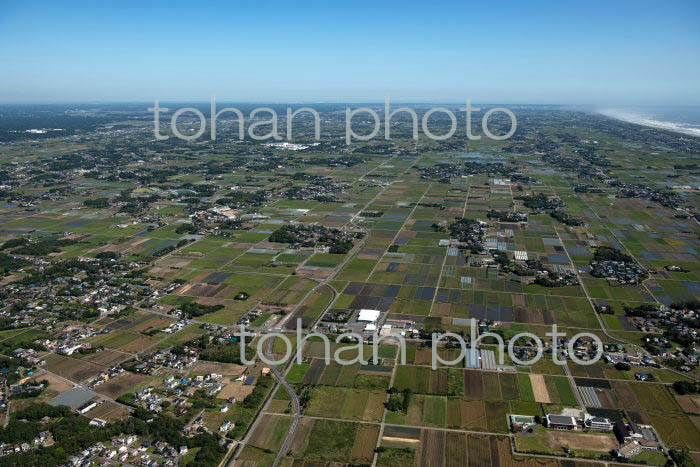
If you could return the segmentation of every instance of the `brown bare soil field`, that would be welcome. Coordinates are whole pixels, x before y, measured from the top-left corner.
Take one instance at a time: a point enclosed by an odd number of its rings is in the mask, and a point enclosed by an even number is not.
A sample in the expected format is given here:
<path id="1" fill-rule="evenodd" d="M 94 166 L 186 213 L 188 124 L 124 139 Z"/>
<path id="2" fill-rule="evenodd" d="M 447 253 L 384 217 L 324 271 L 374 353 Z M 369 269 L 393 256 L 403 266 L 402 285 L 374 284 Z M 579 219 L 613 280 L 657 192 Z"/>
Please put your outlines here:
<path id="1" fill-rule="evenodd" d="M 513 294 L 511 298 L 512 298 L 512 303 L 514 307 L 523 307 L 523 308 L 527 306 L 527 300 L 525 295 L 521 294 Z"/>
<path id="2" fill-rule="evenodd" d="M 134 249 L 139 245 L 149 240 L 149 238 L 143 237 L 137 237 L 139 238 L 134 238 L 127 243 L 127 247 L 125 251 L 133 250 Z"/>
<path id="3" fill-rule="evenodd" d="M 387 425 L 384 430 L 384 436 L 394 439 L 402 439 L 412 441 L 420 441 L 422 429 L 418 428 L 407 427 Z"/>
<path id="4" fill-rule="evenodd" d="M 247 386 L 243 385 L 243 382 L 239 382 L 233 381 L 232 383 L 228 384 L 218 393 L 216 397 L 222 399 L 227 399 L 231 397 L 235 397 L 237 401 L 241 401 L 251 393 L 254 389 L 254 385 L 249 385 Z"/>
<path id="5" fill-rule="evenodd" d="M 154 315 L 152 318 L 140 323 L 132 328 L 131 331 L 136 332 L 143 332 L 153 328 L 160 329 L 166 327 L 170 324 L 176 320 L 158 315 Z"/>
<path id="6" fill-rule="evenodd" d="M 113 251 L 117 252 L 120 251 L 120 245 L 114 244 L 109 244 L 107 245 L 101 246 L 90 250 L 91 253 L 96 253 L 109 251 Z M 71 236 L 62 237 L 66 239 L 73 236 L 72 234 Z"/>
<path id="7" fill-rule="evenodd" d="M 224 287 L 220 288 L 220 290 L 211 298 L 220 299 L 226 299 L 230 298 L 235 295 L 238 291 L 238 287 L 233 286 L 229 285 L 225 285 Z"/>
<path id="8" fill-rule="evenodd" d="M 445 456 L 445 467 L 458 467 L 467 464 L 468 459 L 467 456 L 467 440 L 465 434 L 461 433 L 448 432 L 446 435 Z"/>
<path id="9" fill-rule="evenodd" d="M 190 281 L 196 283 L 204 281 L 211 273 L 211 271 L 209 270 L 205 270 L 200 272 L 196 275 L 195 276 L 190 278 Z"/>
<path id="10" fill-rule="evenodd" d="M 180 268 L 174 269 L 176 268 L 167 268 L 169 269 L 164 269 L 160 272 L 156 274 L 152 273 L 151 274 L 155 275 L 162 278 L 167 281 L 174 279 L 178 275 L 179 275 L 182 269 Z M 183 268 L 190 262 L 177 263 L 179 264 L 183 264 Z"/>
<path id="11" fill-rule="evenodd" d="M 269 449 L 267 442 L 273 432 L 279 416 L 267 414 L 263 414 L 261 419 L 255 430 L 252 434 L 248 444 L 261 448 L 265 448 Z"/>
<path id="12" fill-rule="evenodd" d="M 49 384 L 48 388 L 43 392 L 39 398 L 41 400 L 49 400 L 73 388 L 73 385 L 54 375 L 43 371 L 36 375 L 36 381 L 47 380 Z"/>
<path id="13" fill-rule="evenodd" d="M 491 455 L 490 444 L 487 437 L 484 436 L 468 435 L 467 440 L 469 465 L 480 466 L 486 466 L 491 465 Z"/>
<path id="14" fill-rule="evenodd" d="M 220 374 L 226 376 L 233 376 L 237 377 L 243 374 L 247 371 L 248 367 L 241 365 L 234 364 L 203 361 L 199 361 L 190 373 L 194 375 L 202 375 L 212 373 Z"/>
<path id="15" fill-rule="evenodd" d="M 188 292 L 194 287 L 195 283 L 191 282 L 190 282 L 183 284 L 180 288 L 175 290 L 173 294 L 182 295 L 188 295 Z"/>
<path id="16" fill-rule="evenodd" d="M 602 408 L 613 409 L 617 408 L 617 405 L 615 401 L 611 389 L 596 389 L 596 393 L 599 399 Z"/>
<path id="17" fill-rule="evenodd" d="M 179 295 L 183 295 L 208 298 L 214 297 L 229 286 L 225 284 L 212 285 L 201 283 L 187 283 L 176 292 Z"/>
<path id="18" fill-rule="evenodd" d="M 526 458 L 518 458 L 516 457 L 515 461 L 518 466 L 529 467 L 556 467 L 559 465 L 556 461 L 538 458 L 524 457 Z"/>
<path id="19" fill-rule="evenodd" d="M 85 416 L 89 418 L 98 418 L 105 421 L 110 422 L 116 421 L 126 417 L 129 413 L 129 408 L 111 401 L 106 401 L 94 409 L 88 412 Z"/>
<path id="20" fill-rule="evenodd" d="M 112 366 L 121 360 L 128 356 L 123 353 L 108 349 L 105 349 L 94 353 L 81 359 L 88 362 L 108 368 Z"/>
<path id="21" fill-rule="evenodd" d="M 0 280 L 0 285 L 5 285 L 15 281 L 20 278 L 23 277 L 19 274 L 10 274 Z"/>
<path id="22" fill-rule="evenodd" d="M 155 266 L 149 270 L 149 274 L 153 276 L 159 277 L 163 277 L 163 274 L 166 274 L 171 269 Z"/>
<path id="23" fill-rule="evenodd" d="M 579 433 L 573 433 L 561 431 L 551 431 L 547 433 L 550 443 L 555 446 L 567 446 L 572 449 L 591 450 L 607 452 L 614 448 L 618 445 L 614 437 L 610 436 Z"/>
<path id="24" fill-rule="evenodd" d="M 700 417 L 696 416 L 693 416 L 689 417 L 694 425 L 695 425 L 696 430 L 700 431 Z"/>
<path id="25" fill-rule="evenodd" d="M 431 350 L 423 348 L 419 348 L 416 352 L 414 363 L 416 365 L 430 365 L 432 356 Z"/>
<path id="26" fill-rule="evenodd" d="M 492 467 L 500 467 L 499 449 L 498 442 L 498 437 L 494 436 L 490 436 L 489 439 Z"/>
<path id="27" fill-rule="evenodd" d="M 464 370 L 464 379 L 465 395 L 470 398 L 479 399 L 483 398 L 484 394 L 483 374 L 481 372 L 473 370 Z"/>
<path id="28" fill-rule="evenodd" d="M 675 398 L 678 403 L 685 413 L 694 414 L 700 414 L 700 410 L 691 397 L 687 396 L 682 396 L 676 395 Z"/>
<path id="29" fill-rule="evenodd" d="M 141 351 L 158 342 L 159 339 L 147 336 L 143 336 L 138 338 L 119 348 L 119 350 L 126 352 L 133 353 L 137 353 Z"/>
<path id="30" fill-rule="evenodd" d="M 448 370 L 445 368 L 441 368 L 431 372 L 430 377 L 430 392 L 434 394 L 447 394 L 448 390 Z"/>
<path id="31" fill-rule="evenodd" d="M 97 393 L 108 397 L 114 399 L 129 391 L 140 384 L 145 380 L 148 379 L 148 376 L 125 372 L 120 375 L 105 382 L 97 386 L 93 390 Z"/>
<path id="32" fill-rule="evenodd" d="M 619 401 L 623 408 L 627 410 L 638 411 L 642 409 L 636 397 L 631 389 L 627 383 L 619 381 L 612 381 L 611 383 Z"/>
<path id="33" fill-rule="evenodd" d="M 383 254 L 384 250 L 379 248 L 364 248 L 358 252 L 357 257 L 359 259 L 372 259 L 376 260 L 380 259 Z"/>
<path id="34" fill-rule="evenodd" d="M 155 262 L 157 265 L 163 268 L 183 268 L 187 266 L 194 259 L 180 254 L 175 254 L 173 255 L 167 256 Z"/>
<path id="35" fill-rule="evenodd" d="M 436 303 L 432 310 L 431 315 L 432 316 L 436 316 L 443 317 L 450 316 L 451 307 L 451 303 Z"/>
<path id="36" fill-rule="evenodd" d="M 460 428 L 462 425 L 461 406 L 462 402 L 460 399 L 452 398 L 447 398 L 447 411 L 446 416 L 447 420 L 446 422 L 448 428 Z"/>
<path id="37" fill-rule="evenodd" d="M 297 270 L 297 274 L 304 274 L 305 276 L 312 277 L 318 280 L 326 279 L 328 277 L 333 273 L 333 269 L 325 270 L 315 270 L 305 269 L 302 267 Z"/>
<path id="38" fill-rule="evenodd" d="M 511 467 L 516 465 L 511 453 L 510 444 L 508 438 L 500 437 L 495 437 L 498 450 L 498 461 L 500 467 Z M 495 465 L 495 458 L 493 455 L 493 446 L 492 448 L 492 461 Z M 492 442 L 493 444 L 493 437 Z"/>
<path id="39" fill-rule="evenodd" d="M 87 379 L 95 376 L 103 370 L 103 367 L 84 361 L 54 354 L 49 354 L 45 358 L 47 369 L 52 372 L 57 374 L 62 377 L 74 382 L 81 382 Z"/>
<path id="40" fill-rule="evenodd" d="M 362 424 L 360 425 L 356 434 L 352 449 L 351 459 L 353 462 L 364 463 L 371 463 L 373 457 L 378 435 L 379 435 L 379 426 Z"/>
<path id="41" fill-rule="evenodd" d="M 539 403 L 552 403 L 546 385 L 543 375 L 539 374 L 530 374 L 529 377 L 532 388 L 534 393 L 535 401 Z"/>
<path id="42" fill-rule="evenodd" d="M 445 436 L 445 432 L 433 430 L 423 430 L 420 457 L 420 466 L 442 466 L 444 462 Z"/>
<path id="43" fill-rule="evenodd" d="M 484 372 L 482 376 L 484 384 L 484 393 L 488 399 L 503 399 L 501 391 L 501 387 L 498 373 Z"/>
<path id="44" fill-rule="evenodd" d="M 585 366 L 587 373 L 588 377 L 593 378 L 600 379 L 604 379 L 605 377 L 604 371 L 603 367 L 596 365 L 588 365 L 590 366 Z"/>
<path id="45" fill-rule="evenodd" d="M 456 359 L 458 356 L 457 350 L 455 349 L 440 349 L 440 354 L 442 358 L 448 361 L 452 361 Z M 440 364 L 440 366 L 447 366 L 449 365 L 444 365 Z M 428 364 L 432 364 L 432 361 L 428 363 Z"/>
<path id="46" fill-rule="evenodd" d="M 553 310 L 546 309 L 542 310 L 543 318 L 545 324 L 547 325 L 551 325 L 555 323 L 556 321 Z"/>
<path id="47" fill-rule="evenodd" d="M 483 401 L 468 401 L 462 400 L 460 409 L 461 419 L 461 426 L 467 429 L 478 430 L 487 430 L 487 424 L 485 406 Z"/>
<path id="48" fill-rule="evenodd" d="M 374 391 L 369 393 L 364 412 L 363 413 L 362 420 L 371 421 L 381 421 L 384 410 L 384 403 L 386 399 L 386 394 L 381 391 Z"/>
<path id="49" fill-rule="evenodd" d="M 546 324 L 543 314 L 543 311 L 538 309 L 524 308 L 517 307 L 515 311 L 515 320 L 516 322 L 532 324 Z"/>
<path id="50" fill-rule="evenodd" d="M 303 279 L 299 281 L 298 281 L 294 284 L 292 286 L 289 290 L 295 291 L 299 291 L 304 289 L 309 283 L 310 281 L 307 279 Z"/>

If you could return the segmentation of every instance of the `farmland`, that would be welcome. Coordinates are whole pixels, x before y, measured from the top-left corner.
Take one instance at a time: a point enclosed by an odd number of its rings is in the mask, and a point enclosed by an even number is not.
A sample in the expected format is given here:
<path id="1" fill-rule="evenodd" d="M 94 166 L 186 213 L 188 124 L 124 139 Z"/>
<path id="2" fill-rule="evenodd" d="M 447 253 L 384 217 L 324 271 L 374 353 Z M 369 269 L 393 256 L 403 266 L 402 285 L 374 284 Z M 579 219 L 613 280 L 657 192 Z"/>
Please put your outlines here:
<path id="1" fill-rule="evenodd" d="M 380 421 L 383 413 L 383 405 L 385 398 L 385 393 L 380 391 L 371 391 L 333 387 L 317 387 L 313 391 L 309 405 L 305 412 L 307 415 L 324 416 L 331 418 L 368 421 Z"/>
<path id="2" fill-rule="evenodd" d="M 485 436 L 462 433 L 424 429 L 415 434 L 404 434 L 391 432 L 391 437 L 384 437 L 382 444 L 385 450 L 378 456 L 378 465 L 396 466 L 403 465 L 413 465 L 418 466 L 427 465 L 448 466 L 475 465 L 496 465 L 509 466 L 520 465 L 520 460 L 512 458 L 508 437 Z M 415 437 L 416 443 L 402 447 L 391 446 L 396 435 Z M 544 465 L 539 461 L 536 465 Z"/>
<path id="3" fill-rule="evenodd" d="M 77 382 L 83 381 L 96 375 L 105 368 L 85 361 L 53 354 L 46 358 L 46 364 L 48 369 L 52 372 L 57 374 L 66 379 Z"/>
<path id="4" fill-rule="evenodd" d="M 311 461 L 329 461 L 350 462 L 354 461 L 365 462 L 372 454 L 378 433 L 378 427 L 353 423 L 324 420 L 309 420 L 309 423 L 304 424 L 293 441 L 291 452 L 291 457 Z"/>
<path id="5" fill-rule="evenodd" d="M 194 446 L 204 427 L 230 459 L 246 465 L 273 465 L 279 453 L 283 465 L 353 464 L 362 465 L 576 465 L 576 457 L 600 458 L 619 446 L 609 433 L 585 428 L 570 432 L 549 431 L 542 421 L 549 415 L 582 413 L 646 427 L 668 447 L 700 452 L 697 343 L 695 302 L 700 296 L 700 230 L 696 221 L 697 143 L 578 112 L 560 109 L 517 109 L 523 124 L 513 141 L 448 142 L 396 140 L 339 150 L 341 108 L 322 116 L 335 127 L 332 137 L 302 150 L 228 139 L 200 144 L 142 141 L 147 116 L 126 108 L 105 117 L 111 125 L 72 137 L 9 141 L 0 146 L 5 200 L 0 208 L 0 242 L 9 268 L 0 283 L 6 300 L 0 342 L 10 415 L 33 403 L 89 395 L 102 403 L 86 415 L 111 422 L 134 416 L 170 417 Z M 281 332 L 304 351 L 300 362 L 243 364 L 267 331 Z M 554 362 L 575 355 L 589 361 L 599 348 L 593 337 L 600 339 L 607 359 L 589 365 Z M 573 458 L 551 459 L 511 455 L 510 442 L 522 452 L 560 454 L 569 447 Z M 531 365 L 521 363 L 534 355 L 533 343 L 521 333 L 531 333 L 546 343 L 541 360 Z M 535 417 L 533 433 L 509 425 L 510 414 Z M 329 337 L 330 359 L 364 357 L 359 363 L 326 362 L 322 335 Z M 454 335 L 433 343 L 432 333 L 450 332 L 465 339 L 464 351 Z M 554 343 L 547 335 L 555 323 L 566 338 Z M 300 423 L 293 430 L 296 402 L 280 375 L 299 399 Z M 208 450 L 195 448 L 182 457 L 193 463 Z M 287 346 L 275 337 L 271 353 L 280 358 Z M 236 334 L 242 324 L 255 331 L 247 341 Z M 498 355 L 500 339 L 518 355 Z M 639 459 L 657 463 L 664 455 L 643 454 Z M 397 120 L 396 134 L 406 134 L 406 122 Z M 570 336 L 588 333 L 568 350 Z M 433 353 L 454 363 L 438 362 L 433 371 Z M 113 120 L 116 115 L 132 115 L 128 121 Z"/>

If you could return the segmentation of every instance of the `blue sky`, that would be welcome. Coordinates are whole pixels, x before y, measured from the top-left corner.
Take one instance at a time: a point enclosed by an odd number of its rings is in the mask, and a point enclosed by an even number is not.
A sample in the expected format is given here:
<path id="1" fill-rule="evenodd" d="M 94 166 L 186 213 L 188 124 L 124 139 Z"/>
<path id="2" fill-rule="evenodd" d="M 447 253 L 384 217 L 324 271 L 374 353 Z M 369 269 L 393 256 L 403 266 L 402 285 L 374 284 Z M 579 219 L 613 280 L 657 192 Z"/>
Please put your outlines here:
<path id="1" fill-rule="evenodd" d="M 700 105 L 700 2 L 591 1 L 583 2 L 347 2 L 246 2 L 35 2 L 0 2 L 0 102 L 45 102 L 207 100 L 212 92 L 221 100 L 256 102 L 380 102 L 388 92 L 396 102 L 462 102 L 469 97 L 473 102 L 606 105 L 637 104 Z"/>

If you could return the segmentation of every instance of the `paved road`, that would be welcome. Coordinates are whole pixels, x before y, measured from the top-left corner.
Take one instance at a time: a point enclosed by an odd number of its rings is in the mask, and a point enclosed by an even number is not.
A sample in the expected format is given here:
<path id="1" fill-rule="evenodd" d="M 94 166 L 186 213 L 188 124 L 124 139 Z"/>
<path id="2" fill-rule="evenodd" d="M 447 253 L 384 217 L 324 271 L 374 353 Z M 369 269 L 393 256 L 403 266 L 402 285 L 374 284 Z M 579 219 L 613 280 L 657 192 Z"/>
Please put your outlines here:
<path id="1" fill-rule="evenodd" d="M 386 419 L 388 411 L 386 404 L 383 411 L 379 434 L 377 439 L 375 447 L 375 451 L 372 462 L 372 467 L 376 466 L 379 452 L 378 449 L 380 447 L 386 425 Z M 394 386 L 395 379 L 398 359 L 400 350 L 400 346 L 397 346 L 397 360 L 392 368 L 392 372 L 389 385 L 390 388 Z M 388 404 L 391 395 L 387 394 L 385 401 Z"/>
<path id="2" fill-rule="evenodd" d="M 298 424 L 301 419 L 301 411 L 298 396 L 291 385 L 285 379 L 284 373 L 274 366 L 272 366 L 271 371 L 281 386 L 290 394 L 293 410 L 293 419 L 285 439 L 274 461 L 273 466 L 277 466 L 288 451 Z M 227 467 L 234 467 L 245 446 L 261 419 L 274 395 L 274 389 L 269 394 L 268 398 L 261 408 L 258 414 L 254 419 L 249 427 L 245 436 L 234 448 L 235 452 L 228 457 L 228 461 L 224 461 Z M 271 360 L 272 347 L 274 340 L 268 339 L 265 351 L 266 357 Z M 286 369 L 291 368 L 291 364 L 295 359 L 290 359 L 287 365 Z"/>
<path id="3" fill-rule="evenodd" d="M 277 467 L 289 449 L 298 425 L 301 419 L 301 410 L 298 396 L 293 388 L 285 378 L 283 373 L 276 367 L 272 365 L 271 370 L 272 372 L 279 382 L 290 395 L 292 404 L 293 416 L 292 422 L 285 438 L 276 456 L 273 467 Z M 266 353 L 268 354 L 267 358 L 271 358 L 273 339 L 268 339 Z"/>

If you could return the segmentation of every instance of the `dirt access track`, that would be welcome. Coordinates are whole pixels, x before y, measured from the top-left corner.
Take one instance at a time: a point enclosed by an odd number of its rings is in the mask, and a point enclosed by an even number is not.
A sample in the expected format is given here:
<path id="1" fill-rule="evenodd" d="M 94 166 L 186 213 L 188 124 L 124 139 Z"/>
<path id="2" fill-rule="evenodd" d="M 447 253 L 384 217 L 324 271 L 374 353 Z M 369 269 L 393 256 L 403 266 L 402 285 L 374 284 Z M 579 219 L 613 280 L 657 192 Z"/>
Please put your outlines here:
<path id="1" fill-rule="evenodd" d="M 563 432 L 548 432 L 548 438 L 552 447 L 556 446 L 565 447 L 567 446 L 572 449 L 579 450 L 589 450 L 607 452 L 618 446 L 614 436 L 598 435 L 561 431 Z"/>

